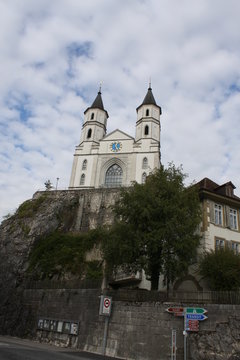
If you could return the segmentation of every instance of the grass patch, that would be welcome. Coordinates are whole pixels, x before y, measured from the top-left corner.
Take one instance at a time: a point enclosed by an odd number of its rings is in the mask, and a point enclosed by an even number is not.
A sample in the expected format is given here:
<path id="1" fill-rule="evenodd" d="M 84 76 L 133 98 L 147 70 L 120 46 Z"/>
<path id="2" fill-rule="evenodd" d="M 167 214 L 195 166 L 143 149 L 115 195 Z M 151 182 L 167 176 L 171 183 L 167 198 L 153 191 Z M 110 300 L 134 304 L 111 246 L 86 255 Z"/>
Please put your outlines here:
<path id="1" fill-rule="evenodd" d="M 49 194 L 45 193 L 36 199 L 28 200 L 22 203 L 17 210 L 17 212 L 16 213 L 19 218 L 27 218 L 31 217 L 35 214 L 46 199 L 48 195 Z"/>

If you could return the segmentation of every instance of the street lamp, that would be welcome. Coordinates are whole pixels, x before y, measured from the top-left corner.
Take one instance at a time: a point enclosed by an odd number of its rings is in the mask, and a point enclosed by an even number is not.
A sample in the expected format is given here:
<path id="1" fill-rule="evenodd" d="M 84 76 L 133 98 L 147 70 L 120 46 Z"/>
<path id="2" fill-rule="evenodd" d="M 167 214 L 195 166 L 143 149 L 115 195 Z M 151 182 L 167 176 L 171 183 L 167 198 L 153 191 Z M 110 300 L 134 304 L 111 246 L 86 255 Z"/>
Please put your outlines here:
<path id="1" fill-rule="evenodd" d="M 56 179 L 56 190 L 57 190 L 59 178 L 58 176 Z"/>

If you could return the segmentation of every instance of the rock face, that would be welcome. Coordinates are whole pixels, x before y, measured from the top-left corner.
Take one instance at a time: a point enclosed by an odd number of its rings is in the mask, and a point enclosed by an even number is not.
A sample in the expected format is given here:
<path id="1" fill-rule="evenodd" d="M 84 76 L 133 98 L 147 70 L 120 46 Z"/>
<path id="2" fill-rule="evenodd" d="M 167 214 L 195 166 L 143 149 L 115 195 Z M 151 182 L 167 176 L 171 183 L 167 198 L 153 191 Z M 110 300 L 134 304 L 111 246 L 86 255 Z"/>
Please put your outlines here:
<path id="1" fill-rule="evenodd" d="M 28 259 L 30 251 L 39 239 L 57 230 L 65 232 L 79 232 L 94 228 L 101 224 L 110 224 L 113 218 L 111 207 L 119 194 L 119 190 L 99 189 L 94 190 L 60 191 L 38 192 L 34 194 L 33 199 L 27 201 L 20 206 L 15 215 L 3 222 L 0 227 L 0 286 L 1 290 L 0 303 L 0 333 L 17 334 L 17 324 L 21 316 L 22 306 L 22 295 L 26 270 L 28 266 Z"/>

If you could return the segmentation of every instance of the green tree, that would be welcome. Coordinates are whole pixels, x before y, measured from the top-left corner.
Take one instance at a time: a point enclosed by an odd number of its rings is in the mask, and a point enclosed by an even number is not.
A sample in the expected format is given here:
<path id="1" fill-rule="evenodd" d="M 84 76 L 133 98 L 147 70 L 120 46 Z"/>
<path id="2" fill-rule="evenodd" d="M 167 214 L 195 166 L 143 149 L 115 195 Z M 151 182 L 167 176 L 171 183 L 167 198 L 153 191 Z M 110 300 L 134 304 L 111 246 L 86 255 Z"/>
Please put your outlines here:
<path id="1" fill-rule="evenodd" d="M 46 180 L 44 184 L 45 186 L 45 190 L 48 191 L 52 189 L 53 187 L 53 186 L 50 180 L 48 180 L 50 179 Z"/>
<path id="2" fill-rule="evenodd" d="M 239 289 L 240 285 L 240 255 L 234 253 L 229 247 L 224 249 L 220 249 L 215 251 L 211 250 L 203 255 L 199 263 L 199 271 L 202 276 L 206 279 L 208 283 L 210 288 L 217 291 L 222 290 L 235 290 Z"/>
<path id="3" fill-rule="evenodd" d="M 163 166 L 158 170 L 146 178 L 145 184 L 141 184 L 135 183 L 129 188 L 122 190 L 120 199 L 116 204 L 114 209 L 116 216 L 115 222 L 103 244 L 103 253 L 106 261 L 107 267 L 110 271 L 116 270 L 120 267 L 127 271 L 133 271 L 144 269 L 151 282 L 152 289 L 158 289 L 159 278 L 160 274 L 164 275 L 165 282 L 168 288 L 170 283 L 174 281 L 177 276 L 186 272 L 189 264 L 195 256 L 197 247 L 199 243 L 199 236 L 196 231 L 200 220 L 200 207 L 197 188 L 193 186 L 189 187 L 184 187 L 184 180 L 186 176 L 182 171 L 182 168 L 177 168 L 171 163 L 166 170 Z"/>

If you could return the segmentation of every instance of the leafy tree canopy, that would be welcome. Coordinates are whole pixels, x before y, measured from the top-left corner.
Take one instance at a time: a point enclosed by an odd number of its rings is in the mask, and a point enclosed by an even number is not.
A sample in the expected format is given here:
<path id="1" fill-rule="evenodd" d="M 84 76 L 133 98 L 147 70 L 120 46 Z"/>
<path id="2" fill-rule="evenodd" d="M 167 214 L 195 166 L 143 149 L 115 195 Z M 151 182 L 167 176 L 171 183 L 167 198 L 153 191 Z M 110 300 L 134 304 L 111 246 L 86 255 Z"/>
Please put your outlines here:
<path id="1" fill-rule="evenodd" d="M 193 186 L 189 187 L 184 187 L 184 180 L 186 176 L 182 171 L 182 168 L 176 168 L 174 164 L 170 164 L 168 168 L 162 167 L 147 178 L 145 184 L 134 183 L 130 188 L 122 189 L 120 200 L 116 204 L 114 209 L 116 216 L 115 224 L 109 231 L 108 237 L 103 244 L 103 251 L 107 266 L 110 271 L 118 269 L 120 267 L 126 270 L 134 271 L 144 269 L 152 284 L 152 289 L 158 289 L 159 275 L 163 274 L 167 284 L 174 281 L 176 277 L 186 271 L 196 252 L 196 249 L 199 243 L 199 236 L 196 232 L 200 219 L 200 207 L 197 189 Z"/>
<path id="2" fill-rule="evenodd" d="M 211 289 L 216 291 L 227 290 L 235 290 L 239 289 L 240 285 L 240 255 L 234 253 L 229 247 L 224 249 L 220 249 L 215 251 L 211 250 L 211 251 L 205 253 L 200 261 L 199 265 L 199 269 L 200 273 L 208 282 Z"/>

